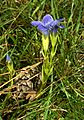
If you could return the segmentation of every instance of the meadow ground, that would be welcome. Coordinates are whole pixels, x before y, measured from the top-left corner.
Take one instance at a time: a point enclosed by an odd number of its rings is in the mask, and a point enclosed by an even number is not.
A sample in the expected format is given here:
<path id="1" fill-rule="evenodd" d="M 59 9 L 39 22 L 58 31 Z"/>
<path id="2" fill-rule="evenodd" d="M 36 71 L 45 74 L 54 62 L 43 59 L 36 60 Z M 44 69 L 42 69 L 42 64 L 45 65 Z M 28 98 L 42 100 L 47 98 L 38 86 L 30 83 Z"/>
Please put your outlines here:
<path id="1" fill-rule="evenodd" d="M 0 120 L 84 120 L 84 80 L 83 82 L 84 77 L 83 73 L 84 73 L 84 34 L 84 0 L 0 0 Z M 59 38 L 57 42 L 57 48 L 56 53 L 53 59 L 53 79 L 51 74 L 50 75 L 44 88 L 40 91 L 38 96 L 38 90 L 42 84 L 38 84 L 38 79 L 42 79 L 35 76 L 37 73 L 41 73 L 42 69 L 42 65 L 44 61 L 41 54 L 42 44 L 42 33 L 37 30 L 37 28 L 32 26 L 31 23 L 34 20 L 41 20 L 47 14 L 52 15 L 54 19 L 65 18 L 65 20 L 61 23 L 66 27 L 63 29 L 58 29 Z M 29 79 L 31 80 L 34 85 L 34 89 L 33 93 L 25 93 L 24 97 L 22 93 L 22 97 L 18 98 L 19 94 L 17 89 L 15 89 L 15 81 L 20 80 L 26 70 L 32 72 Z M 26 87 L 20 86 L 26 89 L 29 86 Z M 39 72 L 36 73 L 34 69 Z M 51 44 L 49 48 L 51 50 Z M 11 56 L 8 59 L 7 56 Z M 28 73 L 25 77 L 29 75 Z M 22 84 L 24 83 L 20 83 L 20 85 Z M 33 68 L 33 70 L 30 69 Z M 23 91 L 18 91 L 21 92 Z M 36 83 L 37 80 L 37 84 Z"/>

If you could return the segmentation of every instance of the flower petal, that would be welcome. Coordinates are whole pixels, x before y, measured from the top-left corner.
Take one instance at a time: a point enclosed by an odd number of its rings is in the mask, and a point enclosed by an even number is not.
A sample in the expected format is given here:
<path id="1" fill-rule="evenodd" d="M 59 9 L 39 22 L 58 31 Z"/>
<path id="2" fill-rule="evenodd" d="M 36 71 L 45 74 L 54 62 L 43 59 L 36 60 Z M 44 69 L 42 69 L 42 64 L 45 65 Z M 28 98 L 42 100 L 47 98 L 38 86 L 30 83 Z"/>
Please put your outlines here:
<path id="1" fill-rule="evenodd" d="M 65 19 L 63 18 L 56 20 L 51 23 L 51 26 L 54 27 L 55 25 L 59 25 L 57 24 Z"/>
<path id="2" fill-rule="evenodd" d="M 66 28 L 62 25 L 59 25 L 61 26 L 57 26 L 60 28 Z"/>
<path id="3" fill-rule="evenodd" d="M 53 33 L 56 33 L 59 27 L 57 26 L 55 26 L 52 30 Z"/>
<path id="4" fill-rule="evenodd" d="M 38 26 L 44 23 L 41 22 L 39 21 L 33 21 L 30 23 L 34 26 Z"/>
<path id="5" fill-rule="evenodd" d="M 64 18 L 59 18 L 61 19 L 57 19 L 57 21 L 62 22 L 60 21 L 64 21 Z"/>
<path id="6" fill-rule="evenodd" d="M 53 19 L 51 15 L 48 14 L 44 16 L 42 21 L 45 26 L 46 24 L 53 21 Z"/>
<path id="7" fill-rule="evenodd" d="M 47 33 L 48 35 L 48 30 L 45 26 L 41 25 L 39 25 L 38 27 L 38 31 L 39 30 L 46 35 Z"/>

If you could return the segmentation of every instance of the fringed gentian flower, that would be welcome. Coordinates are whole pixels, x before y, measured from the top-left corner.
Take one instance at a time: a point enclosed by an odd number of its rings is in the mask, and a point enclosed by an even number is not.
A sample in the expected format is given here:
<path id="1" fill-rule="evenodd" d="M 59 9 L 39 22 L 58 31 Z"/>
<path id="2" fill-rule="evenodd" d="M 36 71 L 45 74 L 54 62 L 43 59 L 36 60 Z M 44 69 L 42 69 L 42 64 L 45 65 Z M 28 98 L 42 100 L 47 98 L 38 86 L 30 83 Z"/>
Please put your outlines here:
<path id="1" fill-rule="evenodd" d="M 10 56 L 7 54 L 6 57 L 6 62 L 10 62 L 11 60 Z"/>
<path id="2" fill-rule="evenodd" d="M 63 18 L 55 20 L 53 20 L 52 16 L 48 14 L 44 16 L 42 21 L 33 21 L 30 23 L 34 26 L 37 26 L 37 29 L 43 33 L 43 34 L 48 35 L 51 33 L 56 33 L 59 27 L 60 28 L 64 28 L 64 26 L 63 25 L 59 25 L 60 22 L 64 20 Z"/>

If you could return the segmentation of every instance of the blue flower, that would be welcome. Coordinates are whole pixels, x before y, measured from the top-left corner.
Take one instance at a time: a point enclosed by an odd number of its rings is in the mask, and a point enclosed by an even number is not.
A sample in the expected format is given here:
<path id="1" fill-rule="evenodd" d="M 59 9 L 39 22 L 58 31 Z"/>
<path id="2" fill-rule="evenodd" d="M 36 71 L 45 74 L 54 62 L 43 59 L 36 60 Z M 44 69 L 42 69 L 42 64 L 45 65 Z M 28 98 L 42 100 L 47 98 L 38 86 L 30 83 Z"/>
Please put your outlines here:
<path id="1" fill-rule="evenodd" d="M 37 26 L 37 29 L 43 33 L 43 34 L 48 35 L 50 33 L 56 33 L 59 27 L 60 28 L 64 28 L 64 26 L 63 25 L 59 25 L 60 22 L 64 20 L 63 18 L 55 20 L 53 20 L 52 16 L 48 14 L 44 16 L 42 21 L 32 21 L 31 23 L 33 26 Z"/>
<path id="2" fill-rule="evenodd" d="M 11 60 L 10 56 L 7 54 L 6 57 L 6 62 L 10 62 Z"/>

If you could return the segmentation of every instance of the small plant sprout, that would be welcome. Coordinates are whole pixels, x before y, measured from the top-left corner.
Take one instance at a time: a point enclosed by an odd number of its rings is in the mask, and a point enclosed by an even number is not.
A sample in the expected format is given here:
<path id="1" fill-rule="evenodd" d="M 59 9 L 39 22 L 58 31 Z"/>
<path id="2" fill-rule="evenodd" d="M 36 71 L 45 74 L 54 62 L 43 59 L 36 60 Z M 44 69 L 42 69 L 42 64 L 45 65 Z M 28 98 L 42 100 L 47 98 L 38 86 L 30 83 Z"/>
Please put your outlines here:
<path id="1" fill-rule="evenodd" d="M 6 62 L 10 62 L 11 60 L 10 56 L 7 54 L 6 57 Z"/>
<path id="2" fill-rule="evenodd" d="M 56 53 L 57 48 L 58 44 L 57 41 L 59 37 L 57 33 L 59 27 L 60 28 L 64 28 L 64 26 L 62 25 L 60 25 L 60 21 L 61 23 L 64 19 L 63 18 L 55 20 L 53 18 L 51 15 L 48 14 L 44 16 L 42 20 L 43 21 L 33 21 L 30 23 L 34 26 L 37 26 L 37 28 L 41 33 L 42 31 L 42 53 L 44 58 L 44 62 L 42 66 L 42 90 L 43 88 L 46 84 L 46 83 L 49 78 L 53 73 L 53 67 L 54 67 L 53 63 L 53 59 Z M 49 46 L 51 43 L 51 47 Z"/>
<path id="3" fill-rule="evenodd" d="M 9 80 L 12 79 L 12 78 L 15 73 L 14 66 L 13 68 L 13 63 L 9 55 L 7 53 L 6 58 L 6 59 L 8 71 L 10 73 L 9 76 Z M 11 87 L 13 85 L 13 81 L 11 81 Z"/>

